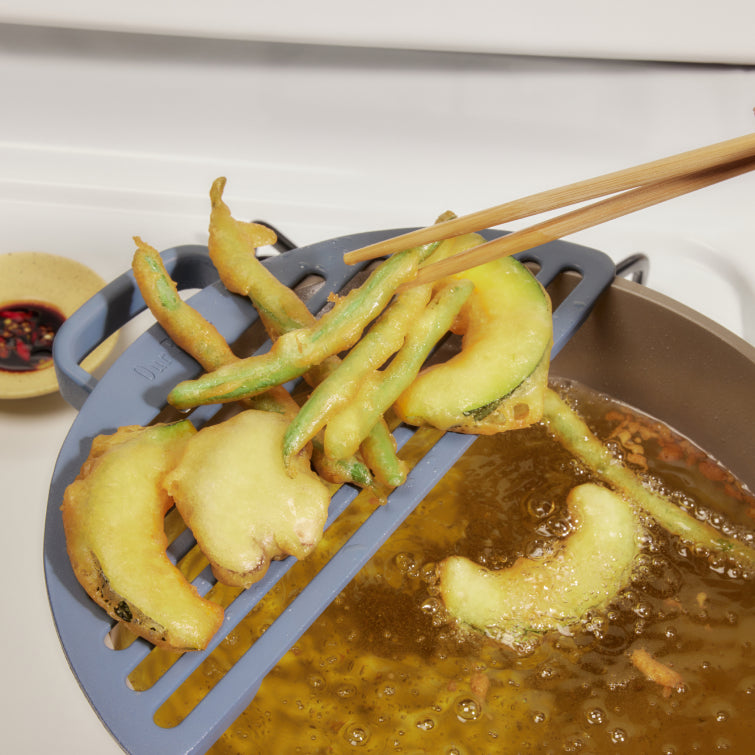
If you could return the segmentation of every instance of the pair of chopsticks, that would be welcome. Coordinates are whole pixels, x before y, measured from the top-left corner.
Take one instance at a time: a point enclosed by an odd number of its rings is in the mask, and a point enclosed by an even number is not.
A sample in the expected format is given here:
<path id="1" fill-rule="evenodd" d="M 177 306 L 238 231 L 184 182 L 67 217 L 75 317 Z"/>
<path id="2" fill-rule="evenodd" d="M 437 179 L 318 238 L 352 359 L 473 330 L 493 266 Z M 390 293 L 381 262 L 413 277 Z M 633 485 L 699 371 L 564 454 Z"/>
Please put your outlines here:
<path id="1" fill-rule="evenodd" d="M 755 134 L 749 134 L 636 166 L 531 195 L 433 225 L 346 253 L 343 260 L 349 264 L 381 257 L 417 246 L 484 229 L 602 197 L 608 198 L 549 219 L 421 268 L 414 280 L 407 285 L 428 283 L 504 256 L 512 255 L 571 234 L 734 177 L 755 169 Z"/>

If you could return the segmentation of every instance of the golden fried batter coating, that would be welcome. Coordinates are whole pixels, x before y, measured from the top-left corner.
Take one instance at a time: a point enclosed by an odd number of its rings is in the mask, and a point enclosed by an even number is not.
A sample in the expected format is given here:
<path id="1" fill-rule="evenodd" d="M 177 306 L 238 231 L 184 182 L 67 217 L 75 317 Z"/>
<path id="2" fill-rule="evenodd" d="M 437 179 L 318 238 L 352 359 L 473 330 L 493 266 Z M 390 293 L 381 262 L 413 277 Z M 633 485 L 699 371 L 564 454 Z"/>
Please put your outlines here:
<path id="1" fill-rule="evenodd" d="M 330 499 L 330 490 L 311 469 L 307 455 L 301 454 L 294 458 L 287 472 L 281 450 L 287 420 L 279 415 L 255 410 L 247 410 L 220 424 L 203 428 L 186 443 L 182 457 L 175 468 L 165 479 L 164 485 L 209 561 L 218 580 L 229 585 L 247 587 L 263 577 L 271 560 L 290 555 L 300 558 L 307 556 L 321 538 Z"/>
<path id="2" fill-rule="evenodd" d="M 223 607 L 201 597 L 166 555 L 167 542 L 162 519 L 173 503 L 162 487 L 163 475 L 173 465 L 178 450 L 195 431 L 189 421 L 150 427 L 130 426 L 121 428 L 112 436 L 97 436 L 78 477 L 65 491 L 62 512 L 68 552 L 76 576 L 89 595 L 115 619 L 125 622 L 133 632 L 158 645 L 180 650 L 203 649 L 222 624 Z"/>

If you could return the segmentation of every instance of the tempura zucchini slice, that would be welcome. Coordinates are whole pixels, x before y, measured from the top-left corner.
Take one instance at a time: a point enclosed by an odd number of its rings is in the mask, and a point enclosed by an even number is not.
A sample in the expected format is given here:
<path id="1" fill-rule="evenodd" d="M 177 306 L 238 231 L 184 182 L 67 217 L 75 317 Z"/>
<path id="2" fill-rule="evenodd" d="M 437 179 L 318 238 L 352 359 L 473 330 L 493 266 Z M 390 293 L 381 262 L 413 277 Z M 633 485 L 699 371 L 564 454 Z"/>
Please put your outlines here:
<path id="1" fill-rule="evenodd" d="M 509 257 L 484 264 L 454 276 L 471 280 L 476 287 L 462 310 L 453 331 L 463 334 L 461 351 L 445 362 L 426 367 L 393 406 L 401 420 L 414 425 L 429 424 L 440 429 L 466 433 L 490 434 L 528 426 L 540 420 L 549 367 L 552 341 L 552 316 L 550 299 L 538 281 L 523 264 Z M 477 234 L 469 234 L 445 241 L 432 257 L 432 262 L 483 242 Z"/>
<path id="2" fill-rule="evenodd" d="M 463 624 L 476 628 L 496 640 L 513 647 L 526 646 L 529 637 L 554 629 L 564 630 L 576 623 L 591 609 L 597 609 L 606 606 L 629 581 L 640 545 L 641 524 L 631 505 L 619 495 L 604 487 L 590 483 L 575 487 L 566 499 L 573 529 L 554 552 L 540 559 L 521 557 L 509 568 L 490 570 L 464 557 L 456 556 L 448 557 L 439 564 L 438 570 L 441 597 L 449 614 Z"/>
<path id="3" fill-rule="evenodd" d="M 201 597 L 167 556 L 167 540 L 162 519 L 173 503 L 162 487 L 162 480 L 184 442 L 196 432 L 189 420 L 167 425 L 121 427 L 114 435 L 95 437 L 89 456 L 76 480 L 65 490 L 62 512 L 68 552 L 76 577 L 90 596 L 114 619 L 125 622 L 133 632 L 156 644 L 178 650 L 203 649 L 223 622 L 223 607 Z"/>

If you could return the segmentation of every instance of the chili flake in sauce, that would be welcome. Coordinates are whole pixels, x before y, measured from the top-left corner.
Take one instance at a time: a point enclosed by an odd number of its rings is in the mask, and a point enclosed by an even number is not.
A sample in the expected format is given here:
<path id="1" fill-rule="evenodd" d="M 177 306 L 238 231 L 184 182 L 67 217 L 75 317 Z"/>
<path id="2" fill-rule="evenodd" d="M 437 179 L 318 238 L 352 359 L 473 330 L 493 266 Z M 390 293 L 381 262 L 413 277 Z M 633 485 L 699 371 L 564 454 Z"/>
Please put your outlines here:
<path id="1" fill-rule="evenodd" d="M 51 307 L 35 303 L 18 302 L 14 304 L 6 305 L 0 308 L 0 370 L 15 372 L 37 370 L 49 367 L 52 363 L 52 345 L 55 334 L 65 318 L 59 311 Z"/>

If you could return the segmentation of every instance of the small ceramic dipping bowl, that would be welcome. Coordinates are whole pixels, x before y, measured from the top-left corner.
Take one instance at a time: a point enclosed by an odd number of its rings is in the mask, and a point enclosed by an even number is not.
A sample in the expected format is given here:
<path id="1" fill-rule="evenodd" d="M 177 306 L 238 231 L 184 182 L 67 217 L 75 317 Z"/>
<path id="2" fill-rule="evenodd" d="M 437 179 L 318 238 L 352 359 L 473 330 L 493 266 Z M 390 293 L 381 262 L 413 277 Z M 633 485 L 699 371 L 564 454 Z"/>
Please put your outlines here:
<path id="1" fill-rule="evenodd" d="M 55 392 L 58 388 L 51 352 L 52 341 L 61 323 L 105 285 L 105 281 L 85 265 L 67 258 L 38 252 L 14 252 L 0 255 L 0 399 L 15 399 L 39 396 Z M 85 359 L 81 366 L 91 372 L 104 362 L 115 346 L 117 335 L 104 342 Z"/>

